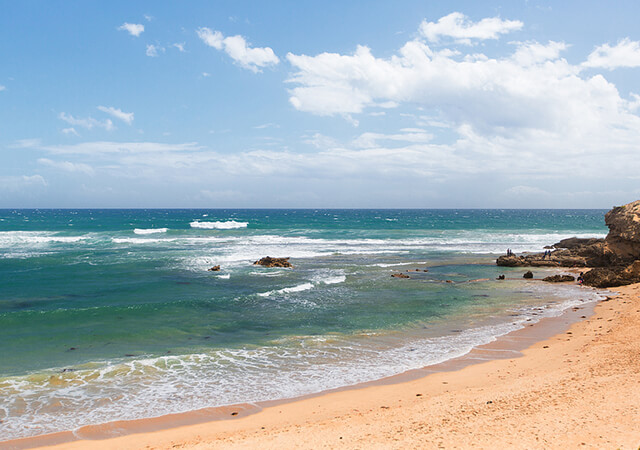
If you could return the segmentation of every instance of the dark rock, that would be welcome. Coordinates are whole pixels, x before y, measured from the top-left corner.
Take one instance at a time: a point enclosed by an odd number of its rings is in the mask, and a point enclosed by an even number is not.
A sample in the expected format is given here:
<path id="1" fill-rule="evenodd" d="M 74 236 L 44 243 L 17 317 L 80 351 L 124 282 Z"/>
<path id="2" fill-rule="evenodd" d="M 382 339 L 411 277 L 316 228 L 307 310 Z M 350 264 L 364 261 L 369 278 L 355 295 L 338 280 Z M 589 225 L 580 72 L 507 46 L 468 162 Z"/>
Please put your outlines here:
<path id="1" fill-rule="evenodd" d="M 497 278 L 497 280 L 505 280 L 505 276 L 503 273 L 501 276 L 500 274 Z"/>
<path id="2" fill-rule="evenodd" d="M 267 267 L 292 268 L 293 267 L 289 260 L 291 258 L 272 258 L 268 256 L 263 258 L 253 263 L 255 265 L 259 265 Z"/>
<path id="3" fill-rule="evenodd" d="M 583 283 L 589 286 L 601 288 L 621 286 L 640 282 L 640 260 L 636 260 L 635 262 L 626 267 L 622 266 L 605 267 L 595 268 L 587 272 L 583 276 Z"/>
<path id="4" fill-rule="evenodd" d="M 515 267 L 527 265 L 527 262 L 522 255 L 520 257 L 513 255 L 503 255 L 498 258 L 496 262 L 498 266 Z"/>
<path id="5" fill-rule="evenodd" d="M 208 269 L 208 271 L 220 271 L 220 265 L 215 265 L 217 266 L 214 266 Z"/>
<path id="6" fill-rule="evenodd" d="M 548 249 L 573 249 L 584 246 L 604 242 L 604 239 L 594 238 L 579 238 L 573 237 L 562 240 L 557 243 L 543 248 Z"/>
<path id="7" fill-rule="evenodd" d="M 543 281 L 548 282 L 570 282 L 575 281 L 575 277 L 570 275 L 554 275 L 543 278 Z"/>
<path id="8" fill-rule="evenodd" d="M 411 277 L 407 275 L 402 273 L 395 273 L 391 275 L 391 277 L 400 278 L 409 278 Z"/>
<path id="9" fill-rule="evenodd" d="M 523 278 L 528 279 L 532 279 L 533 277 L 533 273 L 531 271 L 527 271 L 523 276 Z"/>

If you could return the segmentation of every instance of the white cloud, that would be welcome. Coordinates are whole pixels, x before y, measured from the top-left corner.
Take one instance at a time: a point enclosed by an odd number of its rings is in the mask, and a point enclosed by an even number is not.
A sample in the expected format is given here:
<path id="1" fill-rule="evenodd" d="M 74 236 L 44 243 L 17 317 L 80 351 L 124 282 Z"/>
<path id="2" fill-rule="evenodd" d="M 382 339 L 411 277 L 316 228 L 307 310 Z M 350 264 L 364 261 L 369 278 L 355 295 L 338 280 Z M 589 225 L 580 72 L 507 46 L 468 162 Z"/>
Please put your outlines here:
<path id="1" fill-rule="evenodd" d="M 528 66 L 542 63 L 546 61 L 551 61 L 559 59 L 561 52 L 567 49 L 567 45 L 563 42 L 558 42 L 550 41 L 546 45 L 535 42 L 520 43 L 516 51 L 513 56 L 513 59 L 519 64 L 523 66 Z"/>
<path id="2" fill-rule="evenodd" d="M 256 72 L 260 72 L 262 68 L 279 64 L 279 59 L 270 47 L 250 47 L 247 43 L 244 37 L 239 35 L 226 37 L 219 31 L 213 31 L 205 26 L 197 30 L 198 36 L 205 44 L 218 50 L 224 50 L 236 63 L 242 67 Z"/>
<path id="3" fill-rule="evenodd" d="M 10 176 L 0 176 L 0 191 L 16 192 L 26 189 L 24 188 L 42 187 L 46 187 L 48 182 L 40 175 L 36 174 L 34 175 Z"/>
<path id="4" fill-rule="evenodd" d="M 68 127 L 70 128 L 65 128 L 61 130 L 62 133 L 68 135 L 72 135 L 79 136 L 79 133 L 72 127 Z"/>
<path id="5" fill-rule="evenodd" d="M 131 35 L 136 37 L 140 36 L 141 33 L 144 32 L 144 25 L 140 24 L 129 23 L 125 22 L 124 24 L 119 27 L 118 26 L 118 30 L 126 31 Z"/>
<path id="6" fill-rule="evenodd" d="M 184 43 L 176 43 L 172 44 L 172 47 L 177 48 L 180 52 L 184 52 L 186 51 L 185 48 L 186 43 L 182 42 Z"/>
<path id="7" fill-rule="evenodd" d="M 221 32 L 217 31 L 213 31 L 210 29 L 205 27 L 201 27 L 196 32 L 198 36 L 205 44 L 218 50 L 222 50 L 224 45 L 224 37 Z"/>
<path id="8" fill-rule="evenodd" d="M 281 127 L 277 124 L 273 123 L 264 123 L 266 124 L 262 124 L 252 127 L 255 129 L 278 128 L 280 128 Z"/>
<path id="9" fill-rule="evenodd" d="M 304 138 L 303 142 L 311 145 L 315 147 L 320 149 L 324 149 L 338 146 L 338 141 L 328 136 L 324 135 L 320 133 L 315 133 L 311 136 L 303 136 Z"/>
<path id="10" fill-rule="evenodd" d="M 201 76 L 205 78 L 210 77 L 211 75 L 211 73 L 206 72 L 202 72 Z"/>
<path id="11" fill-rule="evenodd" d="M 150 22 L 154 19 L 153 16 L 146 14 L 143 15 L 143 16 L 146 21 Z"/>
<path id="12" fill-rule="evenodd" d="M 91 117 L 85 118 L 77 118 L 72 116 L 72 115 L 61 112 L 58 117 L 62 120 L 74 126 L 79 126 L 88 129 L 99 128 L 103 128 L 108 131 L 114 130 L 113 123 L 110 119 L 106 119 L 102 121 L 97 120 Z"/>
<path id="13" fill-rule="evenodd" d="M 433 139 L 433 135 L 421 129 L 402 129 L 400 133 L 392 134 L 388 134 L 369 132 L 363 133 L 353 141 L 353 145 L 357 148 L 374 148 L 380 146 L 379 142 L 389 141 L 417 143 L 427 143 Z"/>
<path id="14" fill-rule="evenodd" d="M 485 18 L 477 22 L 470 21 L 468 17 L 458 12 L 454 12 L 439 19 L 437 23 L 424 21 L 420 24 L 420 32 L 429 42 L 438 42 L 441 37 L 449 37 L 455 39 L 458 43 L 470 44 L 472 39 L 484 40 L 489 39 L 498 39 L 500 35 L 519 30 L 523 27 L 523 23 L 516 20 L 503 20 L 498 17 L 489 18 Z"/>
<path id="15" fill-rule="evenodd" d="M 196 143 L 169 144 L 150 142 L 125 142 L 103 141 L 94 141 L 68 145 L 42 145 L 38 142 L 34 146 L 54 154 L 79 155 L 89 155 L 96 156 L 112 154 L 145 154 L 147 158 L 149 153 L 195 152 L 203 148 Z"/>
<path id="16" fill-rule="evenodd" d="M 543 45 L 536 43 L 519 44 L 514 54 L 501 58 L 453 56 L 447 52 L 437 52 L 418 39 L 406 43 L 397 54 L 387 58 L 376 58 L 369 48 L 361 46 L 351 55 L 324 53 L 314 56 L 288 54 L 287 58 L 296 70 L 288 81 L 295 86 L 290 92 L 290 103 L 299 110 L 321 115 L 354 115 L 390 102 L 400 105 L 418 106 L 455 130 L 462 125 L 469 126 L 475 132 L 486 135 L 510 135 L 527 129 L 576 136 L 609 127 L 630 130 L 637 126 L 638 117 L 631 114 L 628 103 L 621 98 L 615 86 L 600 75 L 580 77 L 581 68 L 570 64 L 559 55 L 567 44 L 554 42 Z"/>
<path id="17" fill-rule="evenodd" d="M 84 173 L 88 175 L 94 175 L 94 169 L 87 164 L 83 163 L 75 163 L 67 161 L 55 161 L 45 158 L 41 158 L 37 160 L 38 164 L 62 170 L 68 172 L 77 172 Z"/>
<path id="18" fill-rule="evenodd" d="M 550 195 L 550 193 L 540 188 L 532 186 L 522 185 L 516 185 L 506 190 L 505 193 L 508 195 L 517 197 L 538 196 L 546 196 Z"/>
<path id="19" fill-rule="evenodd" d="M 6 90 L 6 87 L 4 85 L 0 85 L 0 91 L 2 91 Z"/>
<path id="20" fill-rule="evenodd" d="M 157 57 L 159 56 L 159 52 L 164 52 L 165 48 L 151 44 L 146 45 L 146 56 L 153 57 Z"/>
<path id="21" fill-rule="evenodd" d="M 127 113 L 117 108 L 112 107 L 98 106 L 97 108 L 102 111 L 116 118 L 125 122 L 130 125 L 134 119 L 134 113 Z"/>
<path id="22" fill-rule="evenodd" d="M 604 44 L 598 47 L 588 56 L 587 61 L 583 63 L 583 67 L 598 68 L 603 68 L 611 70 L 621 67 L 640 67 L 640 41 L 632 41 L 626 37 L 613 47 L 608 44 Z"/>
<path id="23" fill-rule="evenodd" d="M 41 145 L 41 139 L 37 138 L 33 138 L 31 139 L 24 139 L 16 140 L 13 144 L 9 145 L 9 148 L 33 148 L 37 147 Z"/>

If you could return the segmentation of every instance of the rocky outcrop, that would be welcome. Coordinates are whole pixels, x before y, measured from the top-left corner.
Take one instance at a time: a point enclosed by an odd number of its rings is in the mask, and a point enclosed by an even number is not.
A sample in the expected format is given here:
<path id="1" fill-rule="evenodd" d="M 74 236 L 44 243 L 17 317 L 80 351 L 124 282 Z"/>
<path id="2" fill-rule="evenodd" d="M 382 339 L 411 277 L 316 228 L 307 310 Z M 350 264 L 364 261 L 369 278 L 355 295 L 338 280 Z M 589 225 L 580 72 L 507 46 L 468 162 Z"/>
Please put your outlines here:
<path id="1" fill-rule="evenodd" d="M 536 267 L 592 267 L 592 270 L 584 274 L 584 284 L 597 287 L 611 287 L 640 282 L 640 200 L 622 206 L 614 208 L 605 215 L 605 222 L 610 231 L 605 239 L 589 239 L 573 238 L 565 239 L 553 245 L 551 252 L 517 256 L 512 254 L 499 257 L 496 262 L 498 266 L 515 267 L 531 266 Z"/>
<path id="2" fill-rule="evenodd" d="M 532 279 L 533 277 L 533 273 L 530 271 L 528 271 L 524 273 L 523 278 L 528 279 Z"/>
<path id="3" fill-rule="evenodd" d="M 640 200 L 622 206 L 614 208 L 605 215 L 605 222 L 610 231 L 605 240 L 606 249 L 617 257 L 620 264 L 630 264 L 634 261 L 640 259 Z"/>
<path id="4" fill-rule="evenodd" d="M 570 275 L 554 275 L 552 276 L 544 277 L 542 281 L 549 282 L 571 282 L 575 281 L 575 277 Z"/>
<path id="5" fill-rule="evenodd" d="M 214 266 L 208 269 L 208 271 L 220 271 L 221 268 L 220 265 L 215 265 L 217 266 Z"/>
<path id="6" fill-rule="evenodd" d="M 407 275 L 402 273 L 395 273 L 391 275 L 391 277 L 398 278 L 409 278 L 411 277 Z"/>
<path id="7" fill-rule="evenodd" d="M 498 266 L 513 267 L 587 267 L 587 263 L 585 258 L 568 252 L 555 252 L 550 256 L 544 258 L 542 254 L 520 255 L 522 256 L 510 255 L 511 256 L 504 255 L 499 257 L 496 262 Z"/>
<path id="8" fill-rule="evenodd" d="M 289 262 L 289 258 L 273 258 L 268 256 L 258 260 L 254 262 L 254 265 L 260 265 L 266 267 L 291 268 L 294 266 Z"/>
<path id="9" fill-rule="evenodd" d="M 636 260 L 635 262 L 626 267 L 622 266 L 604 267 L 595 268 L 587 272 L 583 276 L 585 286 L 586 285 L 601 288 L 621 286 L 636 283 L 640 283 L 640 260 Z"/>

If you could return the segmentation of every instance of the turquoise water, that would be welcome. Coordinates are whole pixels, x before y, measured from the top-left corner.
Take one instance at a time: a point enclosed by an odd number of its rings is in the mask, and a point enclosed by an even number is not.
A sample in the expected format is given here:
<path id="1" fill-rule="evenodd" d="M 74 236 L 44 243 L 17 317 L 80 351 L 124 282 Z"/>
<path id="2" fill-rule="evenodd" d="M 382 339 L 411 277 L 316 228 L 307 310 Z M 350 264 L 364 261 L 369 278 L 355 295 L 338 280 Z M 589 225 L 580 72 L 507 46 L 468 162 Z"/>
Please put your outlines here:
<path id="1" fill-rule="evenodd" d="M 7 439 L 75 428 L 87 424 L 160 415 L 211 406 L 291 397 L 382 377 L 452 358 L 521 326 L 527 319 L 556 314 L 578 301 L 591 300 L 595 294 L 570 286 L 555 287 L 521 280 L 521 270 L 495 267 L 495 257 L 510 248 L 516 252 L 542 251 L 542 247 L 569 236 L 605 236 L 602 210 L 0 210 L 0 373 L 0 438 Z M 291 258 L 294 269 L 268 269 L 251 264 L 266 255 Z M 397 270 L 411 275 L 410 279 L 390 278 Z M 494 281 L 501 272 L 515 279 L 504 282 Z M 208 272 L 209 267 L 220 264 L 221 272 Z"/>

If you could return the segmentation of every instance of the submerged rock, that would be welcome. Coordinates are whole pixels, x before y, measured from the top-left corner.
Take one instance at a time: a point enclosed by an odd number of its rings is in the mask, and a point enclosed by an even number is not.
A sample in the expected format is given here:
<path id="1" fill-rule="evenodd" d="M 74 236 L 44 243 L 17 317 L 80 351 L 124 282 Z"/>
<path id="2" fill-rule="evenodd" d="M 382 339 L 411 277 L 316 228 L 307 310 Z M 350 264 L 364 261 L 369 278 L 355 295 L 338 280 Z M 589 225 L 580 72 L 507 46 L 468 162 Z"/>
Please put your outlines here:
<path id="1" fill-rule="evenodd" d="M 254 262 L 254 265 L 260 265 L 266 267 L 292 268 L 293 266 L 289 261 L 290 258 L 273 258 L 268 256 L 258 260 Z"/>
<path id="2" fill-rule="evenodd" d="M 409 278 L 411 277 L 403 273 L 395 273 L 391 275 L 391 277 L 400 278 Z"/>
<path id="3" fill-rule="evenodd" d="M 220 271 L 220 265 L 215 265 L 217 266 L 214 266 L 208 269 L 208 271 Z"/>

